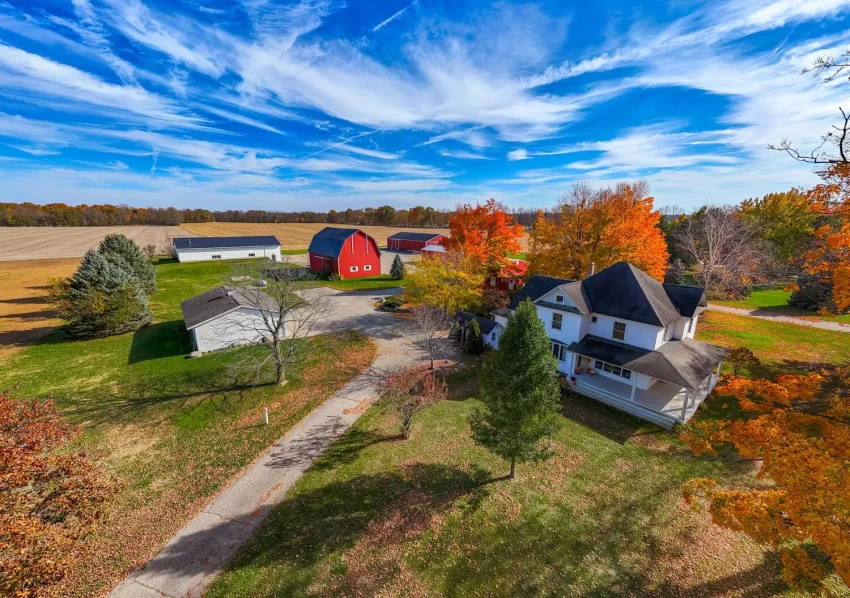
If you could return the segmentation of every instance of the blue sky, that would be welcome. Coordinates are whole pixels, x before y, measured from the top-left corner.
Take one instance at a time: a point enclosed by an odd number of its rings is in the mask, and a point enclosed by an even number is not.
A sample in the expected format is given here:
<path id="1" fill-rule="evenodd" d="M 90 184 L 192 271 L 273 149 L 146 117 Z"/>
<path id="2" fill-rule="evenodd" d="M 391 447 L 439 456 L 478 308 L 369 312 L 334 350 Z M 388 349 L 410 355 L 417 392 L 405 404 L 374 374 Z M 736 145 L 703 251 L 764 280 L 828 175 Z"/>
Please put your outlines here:
<path id="1" fill-rule="evenodd" d="M 447 207 L 494 197 L 512 207 L 552 205 L 575 180 L 603 184 L 645 177 L 658 205 L 730 204 L 751 196 L 816 182 L 810 168 L 765 148 L 787 136 L 804 148 L 816 144 L 850 90 L 845 79 L 827 85 L 799 72 L 818 55 L 839 53 L 850 47 L 850 0 L 783 0 L 696 2 L 469 2 L 461 0 L 309 0 L 286 2 L 260 0 L 0 0 L 0 200 L 12 201 L 96 203 L 236 209 L 321 210 L 382 205 Z"/>

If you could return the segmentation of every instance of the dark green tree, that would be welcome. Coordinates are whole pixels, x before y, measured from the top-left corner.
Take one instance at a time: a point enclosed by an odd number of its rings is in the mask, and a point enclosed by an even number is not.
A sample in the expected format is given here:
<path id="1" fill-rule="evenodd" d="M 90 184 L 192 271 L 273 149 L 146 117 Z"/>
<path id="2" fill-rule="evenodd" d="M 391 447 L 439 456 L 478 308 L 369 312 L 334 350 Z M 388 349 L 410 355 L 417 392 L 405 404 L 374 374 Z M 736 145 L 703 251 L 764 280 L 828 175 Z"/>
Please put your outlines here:
<path id="1" fill-rule="evenodd" d="M 135 330 L 150 323 L 152 319 L 145 292 L 140 286 L 126 260 L 114 253 L 111 260 L 98 251 L 90 250 L 85 255 L 73 277 L 51 281 L 52 286 L 49 299 L 56 307 L 61 317 L 68 321 L 68 331 L 71 336 L 81 338 L 90 338 L 116 335 Z"/>
<path id="2" fill-rule="evenodd" d="M 476 319 L 472 319 L 468 327 L 466 328 L 463 349 L 465 353 L 474 355 L 481 354 L 484 350 L 484 344 L 480 327 Z"/>
<path id="3" fill-rule="evenodd" d="M 140 287 L 146 294 L 150 295 L 156 291 L 156 272 L 153 264 L 149 258 L 145 256 L 137 244 L 126 236 L 119 234 L 110 234 L 101 241 L 99 251 L 108 261 L 115 261 L 119 258 L 123 259 L 130 268 Z M 125 265 L 118 263 L 121 268 Z"/>
<path id="4" fill-rule="evenodd" d="M 480 378 L 481 396 L 486 408 L 477 410 L 469 419 L 474 441 L 510 462 L 509 480 L 515 477 L 515 463 L 544 460 L 552 456 L 554 451 L 541 441 L 552 436 L 558 428 L 557 414 L 559 393 L 557 366 L 544 326 L 530 300 L 521 303 L 509 318 L 504 332 L 500 338 L 499 349 L 488 354 L 485 359 Z"/>
<path id="5" fill-rule="evenodd" d="M 405 276 L 405 267 L 401 257 L 397 254 L 394 258 L 391 267 L 390 272 L 391 278 L 398 280 L 402 280 Z"/>

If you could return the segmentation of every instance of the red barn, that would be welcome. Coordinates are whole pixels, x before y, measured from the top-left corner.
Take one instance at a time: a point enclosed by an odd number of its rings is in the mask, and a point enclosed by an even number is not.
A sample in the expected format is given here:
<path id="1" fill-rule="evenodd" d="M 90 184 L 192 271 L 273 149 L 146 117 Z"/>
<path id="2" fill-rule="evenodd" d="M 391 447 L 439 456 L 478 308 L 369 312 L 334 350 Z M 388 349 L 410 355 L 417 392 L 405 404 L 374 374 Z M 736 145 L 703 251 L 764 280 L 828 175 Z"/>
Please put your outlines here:
<path id="1" fill-rule="evenodd" d="M 380 251 L 376 242 L 372 237 L 357 229 L 327 227 L 314 235 L 308 250 L 311 271 L 316 272 L 332 271 L 344 278 L 352 278 L 379 275 L 381 271 Z"/>
<path id="2" fill-rule="evenodd" d="M 524 260 L 512 258 L 510 260 L 512 266 L 504 268 L 499 276 L 489 276 L 486 282 L 486 286 L 494 287 L 506 291 L 513 291 L 522 287 L 524 283 L 523 278 L 528 271 L 529 262 Z"/>
<path id="3" fill-rule="evenodd" d="M 387 248 L 391 250 L 404 251 L 422 251 L 423 248 L 429 245 L 441 245 L 445 235 L 434 233 L 399 232 L 388 237 Z"/>

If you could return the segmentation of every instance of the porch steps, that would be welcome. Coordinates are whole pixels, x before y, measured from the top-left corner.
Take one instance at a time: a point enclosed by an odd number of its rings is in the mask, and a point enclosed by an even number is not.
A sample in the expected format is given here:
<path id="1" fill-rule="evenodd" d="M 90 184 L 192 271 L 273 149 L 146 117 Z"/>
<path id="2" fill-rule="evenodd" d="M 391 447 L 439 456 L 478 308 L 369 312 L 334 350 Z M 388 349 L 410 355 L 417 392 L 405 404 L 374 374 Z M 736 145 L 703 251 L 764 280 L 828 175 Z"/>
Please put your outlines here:
<path id="1" fill-rule="evenodd" d="M 648 409 L 638 404 L 606 391 L 579 381 L 577 381 L 575 385 L 571 385 L 571 389 L 583 395 L 597 400 L 641 419 L 647 421 L 667 430 L 671 429 L 675 424 L 680 423 L 680 419 Z"/>

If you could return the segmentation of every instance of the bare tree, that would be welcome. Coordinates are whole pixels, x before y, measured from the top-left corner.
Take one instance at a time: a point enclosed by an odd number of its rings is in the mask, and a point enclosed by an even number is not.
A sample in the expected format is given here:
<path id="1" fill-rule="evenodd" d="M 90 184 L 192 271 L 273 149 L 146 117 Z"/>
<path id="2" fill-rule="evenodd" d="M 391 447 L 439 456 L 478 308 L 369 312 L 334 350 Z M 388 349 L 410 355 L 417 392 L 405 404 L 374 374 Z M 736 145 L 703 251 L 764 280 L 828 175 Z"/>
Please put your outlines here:
<path id="1" fill-rule="evenodd" d="M 690 216 L 677 233 L 677 239 L 682 249 L 694 261 L 694 276 L 712 297 L 741 297 L 749 284 L 766 281 L 773 262 L 770 246 L 760 238 L 756 226 L 740 218 L 732 207 L 711 207 Z"/>
<path id="2" fill-rule="evenodd" d="M 447 333 L 453 322 L 452 317 L 441 307 L 426 303 L 413 308 L 413 316 L 414 324 L 430 358 L 430 369 L 434 369 L 434 362 L 442 356 L 448 345 Z"/>
<path id="3" fill-rule="evenodd" d="M 422 410 L 442 400 L 447 398 L 447 386 L 444 380 L 435 372 L 423 370 L 424 365 L 419 367 L 388 374 L 382 381 L 380 388 L 381 392 L 381 397 L 390 410 L 400 418 L 403 438 L 408 439 L 413 417 Z"/>
<path id="4" fill-rule="evenodd" d="M 306 339 L 313 334 L 328 312 L 328 296 L 317 287 L 316 277 L 306 269 L 264 260 L 232 265 L 228 283 L 233 290 L 235 300 L 244 310 L 244 314 L 223 318 L 217 332 L 224 338 L 238 338 L 257 343 L 261 350 L 251 349 L 244 351 L 234 365 L 237 371 L 251 372 L 258 384 L 268 370 L 273 370 L 276 385 L 285 384 L 288 370 L 308 357 L 314 348 Z"/>

